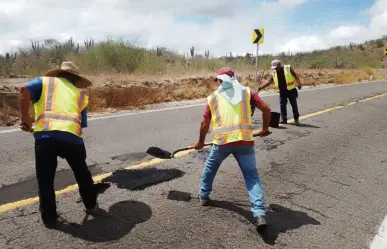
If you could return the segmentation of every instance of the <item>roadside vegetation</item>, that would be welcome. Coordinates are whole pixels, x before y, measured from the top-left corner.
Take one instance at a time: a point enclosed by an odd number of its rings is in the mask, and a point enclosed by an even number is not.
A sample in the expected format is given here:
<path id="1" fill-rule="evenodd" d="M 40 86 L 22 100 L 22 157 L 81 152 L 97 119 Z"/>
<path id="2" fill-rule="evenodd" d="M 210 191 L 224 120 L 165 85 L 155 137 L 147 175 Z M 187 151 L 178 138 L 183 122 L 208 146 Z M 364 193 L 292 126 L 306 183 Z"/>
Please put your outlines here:
<path id="1" fill-rule="evenodd" d="M 234 56 L 230 53 L 220 58 L 215 58 L 211 55 L 211 51 L 207 50 L 202 54 L 197 53 L 194 46 L 187 48 L 187 52 L 181 55 L 164 47 L 158 47 L 153 50 L 148 50 L 126 41 L 108 39 L 98 42 L 93 39 L 87 39 L 81 44 L 76 43 L 70 38 L 66 41 L 61 43 L 53 39 L 47 39 L 43 41 L 31 41 L 31 48 L 20 49 L 17 53 L 6 53 L 0 56 L 0 126 L 14 125 L 18 121 L 17 106 L 17 93 L 21 83 L 40 75 L 49 69 L 58 67 L 63 61 L 72 60 L 78 64 L 83 74 L 90 78 L 95 85 L 87 90 L 90 97 L 89 111 L 94 112 L 116 111 L 120 109 L 137 109 L 146 108 L 151 104 L 169 101 L 196 99 L 205 97 L 217 86 L 213 84 L 214 71 L 225 65 L 233 67 L 237 70 L 241 83 L 254 88 L 255 58 L 251 53 L 244 56 Z M 368 41 L 362 44 L 351 44 L 305 53 L 281 53 L 276 55 L 260 54 L 259 63 L 259 82 L 270 77 L 268 69 L 271 61 L 276 58 L 292 65 L 300 75 L 304 85 L 317 85 L 325 83 L 338 84 L 343 84 L 378 78 L 387 78 L 384 72 L 383 51 L 387 46 L 387 36 L 379 39 Z"/>

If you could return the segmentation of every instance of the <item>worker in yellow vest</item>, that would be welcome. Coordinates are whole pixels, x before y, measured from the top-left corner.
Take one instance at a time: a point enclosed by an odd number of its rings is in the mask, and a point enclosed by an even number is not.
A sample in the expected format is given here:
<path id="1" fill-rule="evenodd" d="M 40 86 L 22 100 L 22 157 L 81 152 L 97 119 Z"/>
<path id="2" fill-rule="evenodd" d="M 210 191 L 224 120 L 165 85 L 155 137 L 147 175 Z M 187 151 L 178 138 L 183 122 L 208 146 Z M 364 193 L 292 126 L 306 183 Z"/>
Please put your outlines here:
<path id="1" fill-rule="evenodd" d="M 66 159 L 74 174 L 79 187 L 79 192 L 88 213 L 98 208 L 97 194 L 91 173 L 88 168 L 86 162 L 86 150 L 84 145 L 82 128 L 87 127 L 87 118 L 86 111 L 88 104 L 88 97 L 82 89 L 91 85 L 90 81 L 79 75 L 79 70 L 73 62 L 63 62 L 60 69 L 49 70 L 43 77 L 37 78 L 25 84 L 20 91 L 20 113 L 21 121 L 20 125 L 22 130 L 33 133 L 35 140 L 35 153 L 36 173 L 38 184 L 41 217 L 45 226 L 52 229 L 57 224 L 59 216 L 57 212 L 54 187 L 54 179 L 57 166 L 57 157 L 59 156 Z M 33 121 L 30 117 L 29 109 L 31 100 L 33 104 L 35 116 L 34 120 L 35 124 L 35 129 L 31 129 Z"/>
<path id="2" fill-rule="evenodd" d="M 219 85 L 218 89 L 207 98 L 207 103 L 200 129 L 200 136 L 195 148 L 198 150 L 203 148 L 206 135 L 212 120 L 213 134 L 213 145 L 202 174 L 199 197 L 201 205 L 205 206 L 211 203 L 209 196 L 212 189 L 212 185 L 217 171 L 223 161 L 231 154 L 235 157 L 242 171 L 252 206 L 252 212 L 256 220 L 256 228 L 258 232 L 264 231 L 267 225 L 265 207 L 262 188 L 256 164 L 250 103 L 262 111 L 263 124 L 263 128 L 259 133 L 260 137 L 270 134 L 269 128 L 270 118 L 270 108 L 258 95 L 247 87 L 242 86 L 235 78 L 233 68 L 225 67 L 218 71 L 216 79 Z"/>
<path id="3" fill-rule="evenodd" d="M 298 127 L 300 125 L 299 120 L 299 113 L 297 101 L 298 96 L 298 92 L 296 88 L 296 82 L 298 89 L 301 89 L 302 87 L 300 80 L 298 76 L 290 65 L 284 65 L 283 67 L 279 60 L 273 60 L 271 64 L 271 68 L 274 69 L 270 78 L 268 82 L 259 88 L 258 91 L 262 90 L 270 85 L 274 83 L 275 89 L 279 92 L 280 102 L 280 107 L 281 115 L 282 119 L 281 124 L 287 124 L 287 106 L 288 98 L 292 107 L 293 115 L 295 123 Z"/>

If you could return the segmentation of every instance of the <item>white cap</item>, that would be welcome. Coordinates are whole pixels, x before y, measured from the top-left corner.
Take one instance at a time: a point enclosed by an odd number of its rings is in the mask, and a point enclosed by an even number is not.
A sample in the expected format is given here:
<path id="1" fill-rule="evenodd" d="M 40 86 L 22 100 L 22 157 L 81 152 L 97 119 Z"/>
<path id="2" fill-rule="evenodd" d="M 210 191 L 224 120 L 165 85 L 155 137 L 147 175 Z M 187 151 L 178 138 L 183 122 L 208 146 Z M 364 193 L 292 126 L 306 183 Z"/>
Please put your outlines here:
<path id="1" fill-rule="evenodd" d="M 271 68 L 274 69 L 277 67 L 280 62 L 280 61 L 276 59 L 277 60 L 273 60 L 271 63 Z"/>

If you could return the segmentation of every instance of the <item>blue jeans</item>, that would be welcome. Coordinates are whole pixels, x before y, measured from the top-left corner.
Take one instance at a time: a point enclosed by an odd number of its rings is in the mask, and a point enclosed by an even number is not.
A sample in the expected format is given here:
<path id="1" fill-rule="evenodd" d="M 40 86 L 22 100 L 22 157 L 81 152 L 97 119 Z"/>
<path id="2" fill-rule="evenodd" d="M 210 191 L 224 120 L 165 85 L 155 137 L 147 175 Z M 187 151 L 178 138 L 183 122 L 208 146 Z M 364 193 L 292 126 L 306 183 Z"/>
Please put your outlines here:
<path id="1" fill-rule="evenodd" d="M 283 121 L 287 121 L 287 104 L 288 98 L 291 105 L 294 119 L 297 120 L 298 120 L 300 115 L 299 114 L 297 102 L 297 96 L 298 94 L 296 89 L 294 89 L 290 91 L 287 91 L 287 93 L 280 94 L 280 104 L 281 116 Z"/>
<path id="2" fill-rule="evenodd" d="M 204 197 L 209 197 L 215 176 L 222 162 L 232 153 L 238 163 L 243 175 L 248 192 L 250 201 L 252 205 L 252 209 L 251 210 L 254 216 L 266 216 L 262 187 L 258 172 L 256 165 L 254 146 L 237 146 L 233 147 L 229 146 L 223 146 L 213 145 L 209 156 L 206 162 L 202 175 L 200 187 L 200 195 Z"/>

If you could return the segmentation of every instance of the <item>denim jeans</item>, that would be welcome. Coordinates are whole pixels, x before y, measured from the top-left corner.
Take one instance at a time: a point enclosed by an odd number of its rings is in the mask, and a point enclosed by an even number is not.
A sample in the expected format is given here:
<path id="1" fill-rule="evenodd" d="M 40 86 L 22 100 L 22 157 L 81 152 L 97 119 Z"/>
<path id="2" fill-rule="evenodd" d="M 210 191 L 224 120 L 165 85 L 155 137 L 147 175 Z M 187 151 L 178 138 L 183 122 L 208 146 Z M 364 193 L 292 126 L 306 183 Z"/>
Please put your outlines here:
<path id="1" fill-rule="evenodd" d="M 75 144 L 60 140 L 48 139 L 40 139 L 35 141 L 36 178 L 37 177 L 40 206 L 41 217 L 44 222 L 54 220 L 56 217 L 56 200 L 54 186 L 54 180 L 58 162 L 56 157 L 60 156 L 66 159 L 75 176 L 75 178 L 79 186 L 79 192 L 84 204 L 87 209 L 92 208 L 96 205 L 97 194 L 93 186 L 93 181 L 91 173 L 88 168 L 86 162 L 86 150 L 84 144 Z"/>
<path id="2" fill-rule="evenodd" d="M 298 120 L 300 115 L 299 114 L 297 102 L 297 96 L 298 94 L 296 89 L 292 89 L 294 90 L 289 91 L 286 93 L 280 94 L 280 106 L 281 116 L 283 121 L 287 121 L 287 104 L 288 98 L 291 105 L 294 119 L 297 120 Z"/>
<path id="3" fill-rule="evenodd" d="M 252 212 L 254 217 L 259 216 L 265 216 L 266 214 L 262 187 L 258 172 L 256 165 L 254 146 L 223 146 L 213 145 L 209 156 L 206 162 L 202 175 L 200 187 L 200 195 L 204 197 L 209 197 L 215 176 L 222 162 L 232 153 L 238 163 L 243 175 L 248 192 L 250 201 L 252 205 Z"/>

